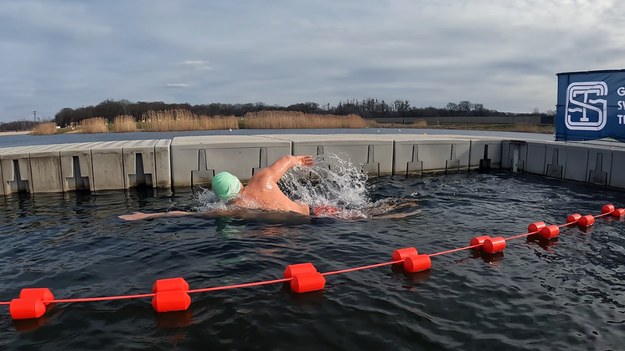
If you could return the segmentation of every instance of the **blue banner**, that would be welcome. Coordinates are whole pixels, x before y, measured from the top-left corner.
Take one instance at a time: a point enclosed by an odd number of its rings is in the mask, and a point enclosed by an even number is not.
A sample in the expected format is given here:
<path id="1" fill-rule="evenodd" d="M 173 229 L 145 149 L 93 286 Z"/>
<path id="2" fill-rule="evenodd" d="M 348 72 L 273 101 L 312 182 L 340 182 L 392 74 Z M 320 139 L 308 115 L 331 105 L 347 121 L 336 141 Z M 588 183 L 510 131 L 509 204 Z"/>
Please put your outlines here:
<path id="1" fill-rule="evenodd" d="M 620 141 L 625 142 L 625 70 L 611 70 L 605 71 L 558 73 L 558 88 L 556 122 L 556 140 L 573 141 L 588 140 L 604 138 L 613 138 Z"/>

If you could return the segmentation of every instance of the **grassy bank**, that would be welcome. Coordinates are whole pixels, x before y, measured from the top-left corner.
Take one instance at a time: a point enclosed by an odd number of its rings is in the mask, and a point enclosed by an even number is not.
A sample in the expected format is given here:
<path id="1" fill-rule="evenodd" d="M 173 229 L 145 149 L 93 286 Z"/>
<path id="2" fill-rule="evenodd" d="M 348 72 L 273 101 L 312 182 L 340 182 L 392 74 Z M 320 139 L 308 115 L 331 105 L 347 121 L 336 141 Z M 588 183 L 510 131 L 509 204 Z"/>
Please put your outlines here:
<path id="1" fill-rule="evenodd" d="M 546 125 L 538 124 L 540 125 L 524 124 L 484 124 L 466 123 L 442 124 L 438 125 L 431 125 L 427 128 L 434 129 L 444 129 L 467 130 L 497 131 L 518 132 L 546 134 L 551 134 L 555 133 L 555 126 L 551 125 Z"/>

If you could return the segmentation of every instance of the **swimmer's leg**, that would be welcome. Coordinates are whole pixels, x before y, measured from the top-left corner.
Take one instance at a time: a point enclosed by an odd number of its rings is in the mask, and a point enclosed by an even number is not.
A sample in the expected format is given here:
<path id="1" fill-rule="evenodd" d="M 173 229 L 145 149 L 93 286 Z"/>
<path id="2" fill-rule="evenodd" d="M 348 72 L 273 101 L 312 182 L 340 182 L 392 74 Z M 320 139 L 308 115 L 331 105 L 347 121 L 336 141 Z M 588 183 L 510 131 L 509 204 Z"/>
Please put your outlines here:
<path id="1" fill-rule="evenodd" d="M 382 204 L 371 210 L 367 212 L 370 219 L 392 219 L 403 218 L 418 214 L 421 212 L 416 201 L 406 201 L 406 202 L 395 204 Z"/>
<path id="2" fill-rule="evenodd" d="M 230 216 L 245 218 L 252 218 L 256 217 L 255 213 L 245 209 L 238 208 L 237 208 L 223 210 L 219 209 L 205 212 L 172 211 L 156 213 L 149 213 L 135 212 L 130 214 L 117 216 L 122 220 L 131 221 L 144 220 L 156 218 L 174 217 L 191 216 L 202 218 L 218 218 Z"/>
<path id="3" fill-rule="evenodd" d="M 131 221 L 142 220 L 155 218 L 170 217 L 176 217 L 192 215 L 197 213 L 192 212 L 180 211 L 169 211 L 171 212 L 153 213 L 149 213 L 135 212 L 131 214 L 117 216 L 122 220 Z"/>

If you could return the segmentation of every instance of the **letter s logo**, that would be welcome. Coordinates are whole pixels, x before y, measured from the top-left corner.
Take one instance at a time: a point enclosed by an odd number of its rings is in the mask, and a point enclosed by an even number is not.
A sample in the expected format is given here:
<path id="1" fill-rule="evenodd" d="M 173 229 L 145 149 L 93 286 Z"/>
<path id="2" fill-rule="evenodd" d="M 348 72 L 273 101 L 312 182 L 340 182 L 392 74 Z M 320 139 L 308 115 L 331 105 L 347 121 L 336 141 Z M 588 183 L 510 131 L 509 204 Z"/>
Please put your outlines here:
<path id="1" fill-rule="evenodd" d="M 608 87 L 606 83 L 602 81 L 594 82 L 576 82 L 572 83 L 567 87 L 565 113 L 566 113 L 565 120 L 566 127 L 570 130 L 575 130 L 598 131 L 604 128 L 607 122 L 607 100 L 599 98 L 608 96 Z"/>

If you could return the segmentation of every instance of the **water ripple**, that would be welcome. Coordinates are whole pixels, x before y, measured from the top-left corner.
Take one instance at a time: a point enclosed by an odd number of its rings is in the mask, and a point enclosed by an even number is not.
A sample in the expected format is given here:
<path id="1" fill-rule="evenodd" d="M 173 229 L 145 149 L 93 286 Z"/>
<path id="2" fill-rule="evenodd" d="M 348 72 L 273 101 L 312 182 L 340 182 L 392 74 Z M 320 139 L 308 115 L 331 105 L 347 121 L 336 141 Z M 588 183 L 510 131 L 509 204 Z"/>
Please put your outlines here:
<path id="1" fill-rule="evenodd" d="M 512 241 L 503 255 L 486 258 L 467 252 L 433 258 L 433 271 L 407 275 L 389 266 L 328 277 L 325 291 L 294 296 L 283 284 L 192 295 L 193 303 L 189 311 L 156 315 L 148 299 L 57 305 L 40 320 L 29 323 L 12 322 L 8 317 L 0 318 L 0 345 L 5 349 L 79 349 L 98 348 L 146 349 L 269 349 L 273 350 L 368 349 L 432 350 L 437 349 L 472 349 L 489 350 L 620 349 L 625 316 L 625 222 L 601 218 L 591 230 L 564 229 L 558 241 L 547 243 L 530 238 Z M 0 293 L 4 302 L 18 295 L 23 286 L 49 286 L 58 298 L 148 293 L 155 279 L 184 276 L 194 288 L 234 284 L 281 277 L 286 264 L 313 262 L 321 272 L 387 261 L 394 249 L 413 245 L 426 254 L 466 245 L 471 237 L 481 234 L 508 236 L 524 232 L 531 221 L 560 222 L 570 213 L 596 213 L 606 201 L 623 205 L 623 191 L 528 176 L 503 173 L 379 179 L 368 181 L 370 202 L 399 198 L 416 200 L 423 212 L 405 219 L 352 222 L 331 220 L 281 224 L 274 221 L 227 219 L 177 218 L 125 223 L 115 216 L 132 211 L 158 211 L 199 206 L 197 195 L 183 191 L 170 194 L 110 191 L 95 195 L 77 194 L 6 197 L 0 223 Z"/>

